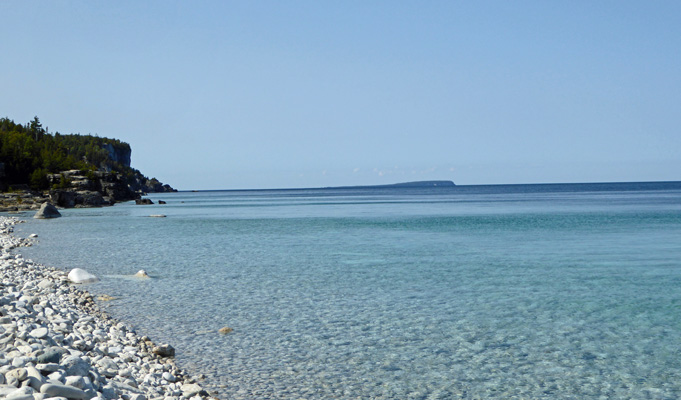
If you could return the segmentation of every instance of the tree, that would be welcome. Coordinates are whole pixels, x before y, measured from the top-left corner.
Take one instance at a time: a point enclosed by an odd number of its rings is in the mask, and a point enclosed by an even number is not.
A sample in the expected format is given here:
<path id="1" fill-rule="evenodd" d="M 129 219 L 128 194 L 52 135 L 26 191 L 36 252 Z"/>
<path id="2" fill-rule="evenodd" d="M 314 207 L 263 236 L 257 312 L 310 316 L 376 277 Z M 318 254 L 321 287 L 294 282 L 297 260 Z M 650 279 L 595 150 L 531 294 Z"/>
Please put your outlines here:
<path id="1" fill-rule="evenodd" d="M 45 133 L 45 130 L 43 129 L 38 117 L 34 115 L 34 119 L 30 122 L 29 128 L 29 131 L 33 134 L 36 141 L 41 140 Z"/>

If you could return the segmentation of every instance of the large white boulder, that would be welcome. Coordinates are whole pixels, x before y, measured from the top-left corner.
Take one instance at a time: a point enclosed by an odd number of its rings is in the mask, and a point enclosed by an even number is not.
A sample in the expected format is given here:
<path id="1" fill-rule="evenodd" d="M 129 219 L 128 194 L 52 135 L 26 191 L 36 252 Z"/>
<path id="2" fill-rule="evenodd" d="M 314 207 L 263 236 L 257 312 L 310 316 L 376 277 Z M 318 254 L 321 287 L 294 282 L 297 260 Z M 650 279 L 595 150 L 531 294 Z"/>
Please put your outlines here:
<path id="1" fill-rule="evenodd" d="M 98 281 L 98 278 L 94 275 L 80 268 L 74 268 L 69 272 L 68 277 L 69 281 L 79 284 L 86 283 L 90 283 Z"/>
<path id="2" fill-rule="evenodd" d="M 142 269 L 143 270 L 139 270 L 134 276 L 138 278 L 149 278 L 149 276 L 146 271 Z"/>

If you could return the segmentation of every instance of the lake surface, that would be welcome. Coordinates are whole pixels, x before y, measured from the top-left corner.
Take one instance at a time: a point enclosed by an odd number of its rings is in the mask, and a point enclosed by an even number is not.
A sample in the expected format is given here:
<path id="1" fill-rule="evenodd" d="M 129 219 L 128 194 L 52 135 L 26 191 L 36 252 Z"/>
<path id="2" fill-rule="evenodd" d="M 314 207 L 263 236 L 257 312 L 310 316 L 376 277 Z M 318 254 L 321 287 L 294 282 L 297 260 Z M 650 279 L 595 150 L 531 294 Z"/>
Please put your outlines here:
<path id="1" fill-rule="evenodd" d="M 670 399 L 681 398 L 681 182 L 660 183 L 478 186 L 423 189 L 338 189 L 190 192 L 151 195 L 152 200 L 165 199 L 166 205 L 138 206 L 127 203 L 108 208 L 63 210 L 63 219 L 29 220 L 15 229 L 22 235 L 39 233 L 39 243 L 21 252 L 39 262 L 66 269 L 81 267 L 101 277 L 101 282 L 86 286 L 90 292 L 118 297 L 102 306 L 157 342 L 170 342 L 177 350 L 178 363 L 189 371 L 206 374 L 210 389 L 229 399 L 358 399 L 595 399 L 599 398 Z M 142 268 L 153 278 L 141 281 L 130 276 Z M 234 329 L 229 335 L 216 333 L 224 325 Z M 168 218 L 148 218 L 152 214 L 165 214 Z"/>

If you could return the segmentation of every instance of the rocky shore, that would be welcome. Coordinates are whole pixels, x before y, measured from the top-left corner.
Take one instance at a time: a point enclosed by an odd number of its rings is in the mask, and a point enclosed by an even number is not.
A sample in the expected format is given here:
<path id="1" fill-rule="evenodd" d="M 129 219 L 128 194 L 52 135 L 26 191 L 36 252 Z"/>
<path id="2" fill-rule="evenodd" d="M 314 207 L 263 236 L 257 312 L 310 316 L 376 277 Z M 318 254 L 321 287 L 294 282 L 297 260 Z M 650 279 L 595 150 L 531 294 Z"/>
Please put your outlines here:
<path id="1" fill-rule="evenodd" d="M 68 399 L 107 399 L 146 400 L 157 399 L 180 400 L 187 399 L 200 400 L 211 396 L 192 377 L 188 376 L 176 366 L 173 359 L 174 349 L 168 345 L 156 345 L 146 336 L 141 337 L 123 323 L 115 320 L 99 309 L 92 295 L 68 281 L 66 272 L 37 264 L 9 250 L 30 244 L 32 240 L 12 236 L 13 226 L 21 221 L 16 218 L 0 216 L 0 398 L 19 400 Z"/>

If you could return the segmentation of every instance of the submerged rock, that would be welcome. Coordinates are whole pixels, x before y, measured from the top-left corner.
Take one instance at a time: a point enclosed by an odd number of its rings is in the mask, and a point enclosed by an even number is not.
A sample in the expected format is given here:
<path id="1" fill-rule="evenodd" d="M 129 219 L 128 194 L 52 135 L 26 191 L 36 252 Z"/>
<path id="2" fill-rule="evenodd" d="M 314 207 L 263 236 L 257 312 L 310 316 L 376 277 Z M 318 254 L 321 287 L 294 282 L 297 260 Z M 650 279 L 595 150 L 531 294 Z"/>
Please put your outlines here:
<path id="1" fill-rule="evenodd" d="M 138 278 L 149 278 L 149 276 L 146 272 L 146 271 L 142 269 L 143 270 L 139 270 L 134 276 Z"/>
<path id="2" fill-rule="evenodd" d="M 56 218 L 61 217 L 60 213 L 55 206 L 48 202 L 45 202 L 40 208 L 38 212 L 33 217 L 37 219 L 41 219 Z"/>
<path id="3" fill-rule="evenodd" d="M 98 281 L 98 278 L 94 275 L 80 268 L 74 268 L 69 272 L 68 276 L 68 280 L 74 283 L 80 284 L 85 283 L 90 283 Z"/>
<path id="4" fill-rule="evenodd" d="M 163 345 L 156 346 L 152 349 L 152 353 L 153 353 L 161 357 L 171 357 L 175 355 L 175 350 L 171 345 L 167 344 L 163 344 Z"/>

